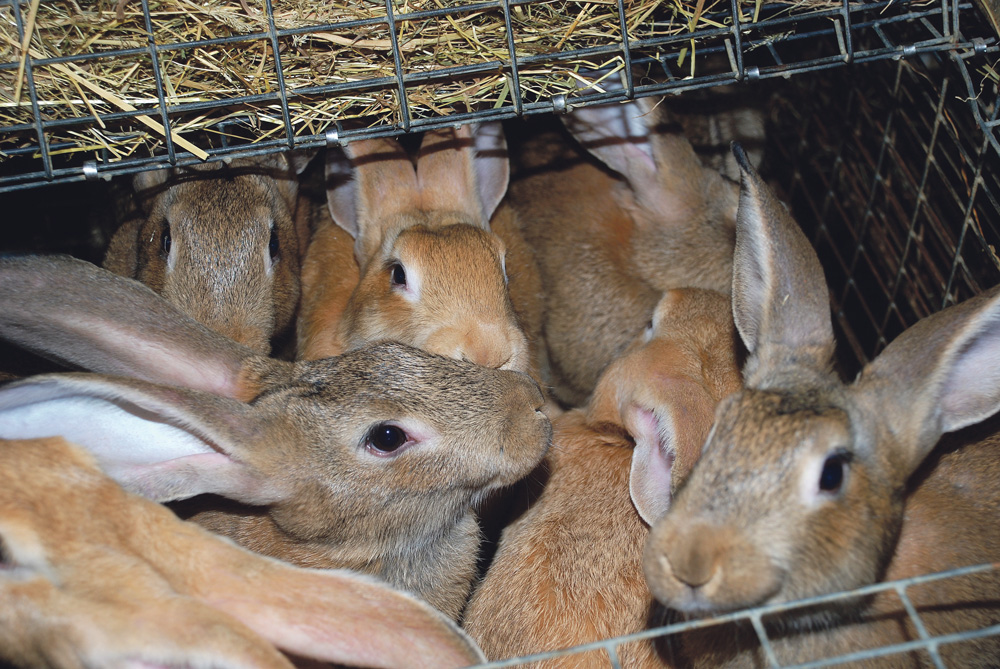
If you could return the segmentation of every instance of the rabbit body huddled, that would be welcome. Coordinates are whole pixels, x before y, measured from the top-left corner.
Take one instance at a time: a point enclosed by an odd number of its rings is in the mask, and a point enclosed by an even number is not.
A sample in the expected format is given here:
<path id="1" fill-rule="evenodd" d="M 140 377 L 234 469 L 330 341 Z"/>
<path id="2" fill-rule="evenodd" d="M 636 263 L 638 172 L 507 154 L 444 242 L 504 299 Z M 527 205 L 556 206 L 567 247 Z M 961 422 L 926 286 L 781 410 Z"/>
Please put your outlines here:
<path id="1" fill-rule="evenodd" d="M 687 119 L 647 100 L 570 110 L 557 125 L 513 135 L 510 186 L 507 141 L 498 123 L 427 131 L 415 152 L 396 139 L 364 139 L 326 150 L 322 203 L 301 201 L 294 156 L 140 176 L 145 216 L 125 224 L 112 241 L 103 270 L 66 257 L 0 257 L 0 337 L 86 372 L 39 375 L 0 386 L 0 458 L 55 487 L 39 508 L 93 480 L 110 517 L 151 519 L 135 539 L 225 560 L 287 586 L 319 624 L 342 626 L 346 655 L 305 652 L 263 619 L 293 620 L 260 579 L 240 590 L 231 572 L 210 571 L 222 595 L 178 566 L 179 577 L 141 550 L 129 568 L 145 574 L 115 613 L 146 622 L 141 605 L 164 590 L 232 640 L 217 657 L 249 666 L 288 666 L 284 652 L 363 666 L 454 665 L 560 648 L 691 619 L 1000 558 L 1000 467 L 992 417 L 1000 405 L 1000 287 L 923 320 L 902 334 L 849 385 L 836 375 L 827 286 L 811 245 L 742 149 L 705 160 L 705 135 L 761 138 L 762 118 L 752 114 Z M 780 662 L 804 662 L 918 636 L 896 595 L 883 594 L 767 619 Z M 622 646 L 618 656 L 625 667 L 757 667 L 768 661 L 750 626 L 730 624 Z M 912 588 L 911 599 L 932 634 L 998 623 L 1000 576 L 984 574 Z M 988 638 L 941 648 L 943 658 L 961 667 L 995 667 L 1000 641 Z M 15 529 L 0 516 L 0 535 L 70 537 L 71 529 L 39 514 L 25 514 Z M 69 636 L 64 648 L 116 647 L 112 638 L 146 640 L 77 620 L 98 642 Z M 73 667 L 12 638 L 9 662 Z M 482 531 L 495 513 L 507 524 L 492 559 L 480 558 Z M 201 647 L 201 625 L 157 630 L 174 645 Z M 297 362 L 266 357 L 293 322 Z M 537 666 L 608 667 L 602 650 Z M 54 574 L 95 540 L 81 539 L 78 552 L 46 546 Z M 918 651 L 870 662 L 873 667 L 925 666 Z M 399 627 L 414 651 L 388 651 L 381 645 Z M 14 540 L 0 543 L 0 559 L 31 562 Z M 51 623 L 41 600 L 24 594 L 24 607 Z M 108 582 L 66 570 L 63 577 L 108 589 Z M 312 577 L 330 579 L 331 601 L 322 600 Z M 379 628 L 378 612 L 394 615 L 388 635 Z M 59 465 L 43 473 L 37 459 L 44 452 Z M 0 613 L 14 630 L 29 617 Z"/>
<path id="2" fill-rule="evenodd" d="M 694 465 L 711 423 L 716 402 L 739 387 L 738 352 L 726 295 L 702 289 L 677 289 L 667 292 L 655 311 L 653 326 L 604 372 L 589 406 L 567 412 L 554 421 L 553 446 L 545 461 L 545 488 L 525 514 L 505 530 L 495 560 L 474 595 L 464 616 L 464 626 L 490 659 L 498 659 L 582 644 L 647 629 L 653 604 L 642 574 L 642 550 L 650 522 L 668 509 L 670 496 Z M 651 642 L 636 642 L 622 647 L 618 655 L 624 667 L 659 667 L 663 664 Z M 547 667 L 604 667 L 608 662 L 603 650 L 538 664 Z"/>

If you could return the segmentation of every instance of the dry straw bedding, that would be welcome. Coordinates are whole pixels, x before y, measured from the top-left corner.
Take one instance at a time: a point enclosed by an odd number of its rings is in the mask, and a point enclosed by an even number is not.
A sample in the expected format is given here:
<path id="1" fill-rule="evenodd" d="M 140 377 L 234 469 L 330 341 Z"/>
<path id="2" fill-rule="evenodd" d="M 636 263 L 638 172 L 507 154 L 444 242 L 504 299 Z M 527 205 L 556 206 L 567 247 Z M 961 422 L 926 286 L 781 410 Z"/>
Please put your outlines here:
<path id="1" fill-rule="evenodd" d="M 361 119 L 369 125 L 402 121 L 392 42 L 395 35 L 403 77 L 423 76 L 458 66 L 485 66 L 478 72 L 406 85 L 405 98 L 411 119 L 511 104 L 511 76 L 501 66 L 511 60 L 502 2 L 458 2 L 454 0 L 394 0 L 395 33 L 390 29 L 385 0 L 273 0 L 270 17 L 262 0 L 147 0 L 153 40 L 160 48 L 158 65 L 172 130 L 184 149 L 195 150 L 182 140 L 226 117 L 248 118 L 254 140 L 287 138 L 274 50 L 277 42 L 293 134 L 299 136 L 320 135 L 335 123 Z M 74 142 L 62 151 L 109 149 L 112 159 L 162 148 L 163 131 L 145 14 L 140 0 L 22 0 L 21 14 L 27 40 L 18 31 L 12 6 L 0 7 L 0 62 L 9 65 L 0 71 L 0 128 L 34 123 L 24 72 L 27 54 L 43 119 L 88 119 L 49 131 L 49 143 Z M 619 5 L 615 0 L 580 2 L 544 0 L 510 6 L 513 43 L 517 59 L 621 44 Z M 720 13 L 730 6 L 729 0 L 632 0 L 624 3 L 626 28 L 632 40 L 723 26 Z M 539 100 L 576 90 L 579 70 L 621 66 L 620 57 L 608 54 L 591 58 L 562 58 L 518 68 L 522 100 Z M 0 134 L 0 151 L 38 143 L 33 128 Z M 138 119 L 106 120 L 108 114 L 138 110 L 149 111 Z M 40 59 L 89 54 L 99 56 L 40 65 Z M 752 21 L 760 5 L 747 2 L 743 21 Z M 331 84 L 358 90 L 312 91 Z M 213 101 L 228 101 L 225 107 L 205 107 Z"/>

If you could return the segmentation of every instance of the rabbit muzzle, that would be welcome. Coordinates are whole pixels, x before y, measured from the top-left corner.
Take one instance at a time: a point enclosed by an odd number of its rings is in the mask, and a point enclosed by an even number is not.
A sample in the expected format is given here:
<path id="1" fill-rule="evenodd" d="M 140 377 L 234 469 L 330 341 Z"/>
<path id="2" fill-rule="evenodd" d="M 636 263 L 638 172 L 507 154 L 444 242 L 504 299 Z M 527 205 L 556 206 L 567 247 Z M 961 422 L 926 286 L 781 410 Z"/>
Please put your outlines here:
<path id="1" fill-rule="evenodd" d="M 754 547 L 738 528 L 717 525 L 694 519 L 677 518 L 677 514 L 670 514 L 653 527 L 645 547 L 643 559 L 644 570 L 651 593 L 664 605 L 689 615 L 699 616 L 716 614 L 765 603 L 778 593 L 782 583 L 781 572 L 769 558 Z"/>

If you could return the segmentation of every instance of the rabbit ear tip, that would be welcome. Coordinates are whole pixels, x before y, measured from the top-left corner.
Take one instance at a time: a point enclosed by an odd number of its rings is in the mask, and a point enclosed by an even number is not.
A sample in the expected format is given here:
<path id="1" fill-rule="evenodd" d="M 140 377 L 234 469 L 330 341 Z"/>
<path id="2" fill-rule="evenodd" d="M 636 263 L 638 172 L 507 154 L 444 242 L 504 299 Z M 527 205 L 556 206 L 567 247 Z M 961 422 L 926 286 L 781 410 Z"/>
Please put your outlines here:
<path id="1" fill-rule="evenodd" d="M 737 141 L 733 141 L 731 144 L 731 150 L 740 167 L 743 172 L 753 172 L 753 168 L 741 144 Z"/>

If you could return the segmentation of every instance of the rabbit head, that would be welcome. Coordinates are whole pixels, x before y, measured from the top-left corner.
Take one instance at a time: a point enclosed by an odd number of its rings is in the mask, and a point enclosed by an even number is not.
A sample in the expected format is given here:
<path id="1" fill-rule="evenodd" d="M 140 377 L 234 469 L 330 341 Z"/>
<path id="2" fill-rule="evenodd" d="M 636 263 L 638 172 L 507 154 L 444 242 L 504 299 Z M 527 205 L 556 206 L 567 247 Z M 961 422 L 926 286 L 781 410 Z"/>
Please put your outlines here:
<path id="1" fill-rule="evenodd" d="M 229 165 L 208 165 L 138 173 L 133 182 L 146 217 L 126 222 L 114 235 L 104 258 L 104 267 L 116 273 L 143 282 L 195 320 L 263 354 L 270 352 L 272 340 L 289 329 L 298 304 L 301 240 L 294 223 L 297 189 L 296 174 L 308 162 L 305 158 L 280 155 L 232 161 Z"/>
<path id="2" fill-rule="evenodd" d="M 739 148 L 733 148 L 743 172 L 733 280 L 733 309 L 736 325 L 749 353 L 744 372 L 745 389 L 721 402 L 702 457 L 666 515 L 653 529 L 645 552 L 645 571 L 652 593 L 669 607 L 690 614 L 713 613 L 767 603 L 777 603 L 869 584 L 881 578 L 894 551 L 901 526 L 907 482 L 943 434 L 983 420 L 997 410 L 1000 399 L 1000 295 L 997 289 L 920 321 L 897 338 L 850 384 L 843 384 L 830 368 L 834 344 L 827 287 L 816 254 L 795 222 L 754 171 Z M 834 612 L 825 609 L 808 615 L 827 616 Z"/>
<path id="3" fill-rule="evenodd" d="M 263 507 L 264 538 L 245 535 L 244 511 L 213 518 L 211 527 L 261 551 L 310 565 L 366 567 L 396 585 L 415 591 L 443 610 L 456 616 L 468 590 L 478 542 L 471 507 L 483 493 L 523 478 L 544 457 L 551 431 L 537 384 L 524 374 L 448 359 L 392 342 L 375 343 L 334 358 L 292 364 L 265 358 L 199 325 L 139 284 L 66 257 L 0 259 L 0 336 L 103 374 L 58 374 L 33 377 L 0 389 L 0 436 L 19 439 L 59 434 L 94 451 L 102 467 L 127 489 L 162 503 L 211 492 L 244 505 Z M 412 564 L 422 558 L 432 563 L 418 569 Z"/>
<path id="4" fill-rule="evenodd" d="M 636 508 L 646 524 L 651 524 L 664 514 L 679 483 L 685 479 L 699 457 L 704 436 L 708 434 L 716 404 L 740 387 L 738 364 L 739 350 L 726 296 L 711 290 L 687 288 L 667 291 L 656 307 L 649 325 L 639 339 L 605 370 L 587 406 L 587 424 L 598 427 L 604 424 L 622 426 L 635 442 L 630 481 L 631 497 Z"/>
<path id="5" fill-rule="evenodd" d="M 489 221 L 506 190 L 508 175 L 505 141 L 499 123 L 427 131 L 415 163 L 395 139 L 364 140 L 347 143 L 344 152 L 329 151 L 327 166 L 329 207 L 334 221 L 353 236 L 361 276 L 340 320 L 340 338 L 347 349 L 373 340 L 389 338 L 435 353 L 496 368 L 529 371 L 530 361 L 528 344 L 510 300 L 505 263 L 506 248 L 502 240 L 490 231 Z"/>
<path id="6" fill-rule="evenodd" d="M 344 664 L 382 667 L 464 665 L 479 660 L 479 652 L 449 620 L 420 601 L 392 590 L 373 579 L 344 571 L 309 571 L 253 554 L 176 517 L 168 509 L 125 491 L 99 469 L 92 454 L 60 438 L 0 442 L 0 561 L 0 588 L 5 604 L 0 615 L 0 658 L 20 666 L 189 666 L 287 668 L 293 666 L 274 647 L 302 656 Z M 400 621 L 400 625 L 385 625 L 384 615 Z"/>

